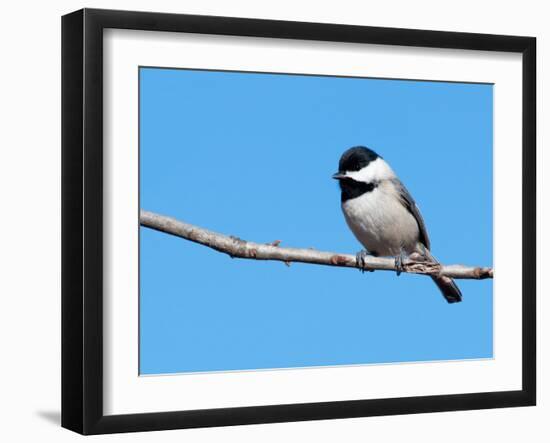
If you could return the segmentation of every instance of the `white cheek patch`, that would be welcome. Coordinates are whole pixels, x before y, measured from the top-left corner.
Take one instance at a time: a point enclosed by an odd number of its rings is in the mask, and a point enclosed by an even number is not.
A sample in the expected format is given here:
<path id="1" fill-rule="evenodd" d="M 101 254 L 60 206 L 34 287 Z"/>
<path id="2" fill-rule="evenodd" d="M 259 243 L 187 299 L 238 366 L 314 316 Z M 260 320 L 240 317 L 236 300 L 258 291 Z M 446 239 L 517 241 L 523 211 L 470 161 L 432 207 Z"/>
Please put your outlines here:
<path id="1" fill-rule="evenodd" d="M 395 178 L 395 174 L 388 164 L 381 158 L 377 158 L 377 159 L 368 164 L 367 166 L 358 171 L 350 171 L 346 172 L 346 175 L 356 181 L 361 182 L 370 183 L 390 179 Z"/>

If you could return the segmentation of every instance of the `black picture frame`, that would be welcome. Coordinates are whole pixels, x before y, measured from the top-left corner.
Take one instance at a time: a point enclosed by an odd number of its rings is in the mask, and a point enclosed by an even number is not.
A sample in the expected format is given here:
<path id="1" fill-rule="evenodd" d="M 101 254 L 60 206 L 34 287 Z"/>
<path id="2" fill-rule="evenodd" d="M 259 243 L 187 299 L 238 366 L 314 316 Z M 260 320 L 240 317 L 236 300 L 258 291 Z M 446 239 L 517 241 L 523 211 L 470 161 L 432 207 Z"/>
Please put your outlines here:
<path id="1" fill-rule="evenodd" d="M 62 426 L 83 434 L 94 434 L 308 420 L 479 409 L 536 405 L 536 90 L 536 38 L 525 37 L 432 31 L 190 15 L 84 9 L 63 16 L 62 21 Z M 298 404 L 276 405 L 122 415 L 103 415 L 102 273 L 103 259 L 103 184 L 103 152 L 102 148 L 103 126 L 103 30 L 108 28 L 261 37 L 408 46 L 513 52 L 522 54 L 523 73 L 522 124 L 523 209 L 522 318 L 522 390 L 492 392 Z"/>

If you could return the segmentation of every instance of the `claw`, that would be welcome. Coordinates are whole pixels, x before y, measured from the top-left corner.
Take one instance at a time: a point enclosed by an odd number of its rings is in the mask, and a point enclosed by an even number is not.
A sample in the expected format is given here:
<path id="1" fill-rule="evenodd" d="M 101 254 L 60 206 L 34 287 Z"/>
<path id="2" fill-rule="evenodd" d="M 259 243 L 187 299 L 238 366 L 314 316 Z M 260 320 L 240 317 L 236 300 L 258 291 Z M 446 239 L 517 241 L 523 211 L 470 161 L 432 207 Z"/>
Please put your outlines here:
<path id="1" fill-rule="evenodd" d="M 398 254 L 395 258 L 395 262 L 396 274 L 398 276 L 403 272 L 404 268 L 403 264 L 405 260 L 407 257 L 403 249 L 401 249 L 399 255 Z"/>
<path id="2" fill-rule="evenodd" d="M 373 272 L 373 270 L 371 269 L 367 269 L 366 264 L 366 257 L 370 255 L 369 254 L 366 250 L 360 250 L 356 255 L 357 266 L 359 270 L 363 273 L 366 271 Z"/>

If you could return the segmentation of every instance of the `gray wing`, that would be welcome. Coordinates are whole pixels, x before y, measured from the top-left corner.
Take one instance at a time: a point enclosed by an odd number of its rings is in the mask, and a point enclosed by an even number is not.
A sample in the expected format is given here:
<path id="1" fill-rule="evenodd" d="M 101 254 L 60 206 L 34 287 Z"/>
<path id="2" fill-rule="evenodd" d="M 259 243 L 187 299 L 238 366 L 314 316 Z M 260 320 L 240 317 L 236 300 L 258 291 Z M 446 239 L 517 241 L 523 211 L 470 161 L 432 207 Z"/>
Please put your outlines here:
<path id="1" fill-rule="evenodd" d="M 409 192 L 399 179 L 393 179 L 396 185 L 403 204 L 414 217 L 416 220 L 419 227 L 420 242 L 429 250 L 430 248 L 430 242 L 425 224 L 423 218 L 417 205 L 413 198 Z"/>

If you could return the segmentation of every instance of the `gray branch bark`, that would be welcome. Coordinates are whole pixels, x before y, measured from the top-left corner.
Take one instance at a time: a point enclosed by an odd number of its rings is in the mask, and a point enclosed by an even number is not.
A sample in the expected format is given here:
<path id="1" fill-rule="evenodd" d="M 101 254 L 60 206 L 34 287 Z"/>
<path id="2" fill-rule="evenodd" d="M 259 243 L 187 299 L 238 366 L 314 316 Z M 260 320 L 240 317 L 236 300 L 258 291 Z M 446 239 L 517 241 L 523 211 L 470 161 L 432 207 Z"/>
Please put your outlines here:
<path id="1" fill-rule="evenodd" d="M 297 262 L 331 266 L 359 268 L 355 255 L 298 248 L 279 247 L 280 240 L 269 243 L 257 243 L 243 240 L 237 237 L 225 235 L 183 222 L 170 217 L 157 214 L 148 211 L 140 210 L 140 225 L 197 243 L 226 254 L 233 258 L 282 261 L 288 265 L 293 262 Z M 403 264 L 403 272 L 418 274 L 446 276 L 457 279 L 480 279 L 493 278 L 493 269 L 489 267 L 476 267 L 460 265 L 443 265 L 419 259 L 406 259 Z M 395 260 L 390 257 L 379 257 L 367 256 L 365 263 L 365 270 L 396 271 Z"/>

